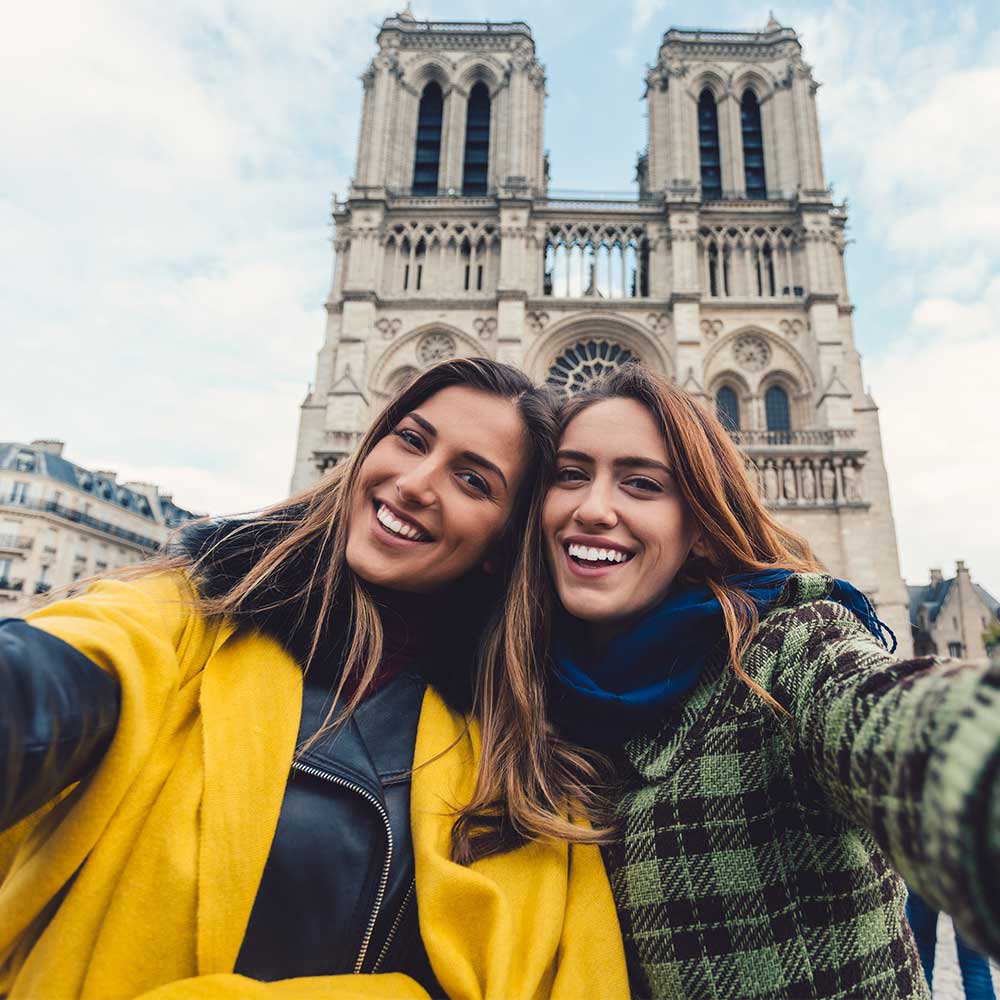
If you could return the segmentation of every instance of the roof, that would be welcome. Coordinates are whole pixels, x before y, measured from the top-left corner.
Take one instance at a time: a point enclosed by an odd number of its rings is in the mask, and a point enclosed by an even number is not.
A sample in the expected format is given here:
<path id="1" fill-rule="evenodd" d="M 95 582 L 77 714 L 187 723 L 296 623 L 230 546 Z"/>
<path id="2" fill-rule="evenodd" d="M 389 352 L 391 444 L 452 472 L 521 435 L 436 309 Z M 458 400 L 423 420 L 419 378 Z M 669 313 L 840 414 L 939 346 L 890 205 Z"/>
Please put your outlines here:
<path id="1" fill-rule="evenodd" d="M 0 442 L 0 471 L 28 473 L 45 476 L 68 487 L 83 491 L 153 523 L 164 524 L 169 527 L 176 527 L 199 516 L 177 505 L 168 497 L 161 496 L 155 488 L 149 494 L 131 489 L 98 472 L 91 471 L 39 447 L 13 442 Z"/>
<path id="2" fill-rule="evenodd" d="M 919 612 L 922 607 L 927 606 L 927 617 L 930 622 L 935 622 L 946 600 L 955 581 L 954 577 L 923 585 L 908 585 L 910 616 L 911 625 L 915 627 L 919 626 Z M 1000 602 L 984 588 L 978 584 L 973 583 L 974 589 L 996 618 L 1000 619 Z"/>
<path id="3" fill-rule="evenodd" d="M 910 617 L 911 625 L 918 626 L 919 622 L 919 611 L 922 606 L 927 606 L 929 622 L 935 621 L 947 597 L 955 578 L 922 585 L 908 585 Z"/>

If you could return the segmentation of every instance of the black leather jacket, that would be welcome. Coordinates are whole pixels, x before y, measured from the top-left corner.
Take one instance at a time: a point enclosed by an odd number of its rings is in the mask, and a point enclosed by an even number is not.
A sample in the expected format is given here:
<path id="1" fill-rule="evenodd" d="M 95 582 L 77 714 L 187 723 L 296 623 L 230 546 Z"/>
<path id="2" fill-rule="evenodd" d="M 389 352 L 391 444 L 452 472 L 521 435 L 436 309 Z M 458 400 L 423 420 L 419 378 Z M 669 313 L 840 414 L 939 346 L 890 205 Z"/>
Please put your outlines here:
<path id="1" fill-rule="evenodd" d="M 401 674 L 365 701 L 348 723 L 297 758 L 290 775 L 273 843 L 234 971 L 261 980 L 356 972 L 403 972 L 413 976 L 433 994 L 440 994 L 419 936 L 409 821 L 409 774 L 425 681 L 413 674 Z M 95 767 L 112 739 L 119 712 L 118 684 L 76 649 L 21 620 L 0 620 L 0 829 L 11 825 Z M 314 733 L 325 716 L 330 697 L 324 685 L 305 684 L 299 743 Z"/>

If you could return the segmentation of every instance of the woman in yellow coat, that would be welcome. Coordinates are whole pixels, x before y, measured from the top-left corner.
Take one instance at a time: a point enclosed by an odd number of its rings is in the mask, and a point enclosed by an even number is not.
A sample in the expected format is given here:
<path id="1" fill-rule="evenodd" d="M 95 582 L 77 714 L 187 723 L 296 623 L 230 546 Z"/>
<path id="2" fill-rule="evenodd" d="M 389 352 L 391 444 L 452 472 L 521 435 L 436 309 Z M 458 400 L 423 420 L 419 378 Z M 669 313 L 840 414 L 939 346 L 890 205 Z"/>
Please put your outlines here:
<path id="1" fill-rule="evenodd" d="M 457 998 L 613 997 L 628 995 L 619 932 L 593 832 L 564 818 L 587 805 L 587 764 L 573 749 L 548 738 L 540 678 L 496 672 L 499 649 L 517 640 L 532 595 L 510 590 L 511 575 L 521 524 L 539 498 L 539 465 L 553 446 L 551 409 L 515 369 L 485 361 L 456 361 L 427 371 L 386 408 L 348 462 L 312 490 L 257 517 L 205 528 L 172 560 L 136 578 L 103 581 L 20 622 L 0 624 L 0 748 L 5 754 L 0 802 L 14 810 L 49 800 L 0 837 L 0 994 L 15 998 L 110 997 L 448 997 Z M 56 733 L 51 714 L 91 700 L 102 723 Z M 24 780 L 38 749 L 25 734 L 47 732 L 43 766 Z M 481 635 L 480 656 L 470 663 L 470 642 Z"/>

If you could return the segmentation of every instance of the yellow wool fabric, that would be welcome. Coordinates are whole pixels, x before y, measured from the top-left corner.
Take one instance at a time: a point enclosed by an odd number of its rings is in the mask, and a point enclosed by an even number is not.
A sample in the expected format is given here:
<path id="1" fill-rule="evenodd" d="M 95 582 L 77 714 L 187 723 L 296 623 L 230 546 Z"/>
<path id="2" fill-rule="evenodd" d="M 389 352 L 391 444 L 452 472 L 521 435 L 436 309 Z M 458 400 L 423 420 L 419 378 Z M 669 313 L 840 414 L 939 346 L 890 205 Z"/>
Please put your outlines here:
<path id="1" fill-rule="evenodd" d="M 401 975 L 337 976 L 257 983 L 232 973 L 275 829 L 297 735 L 302 692 L 301 671 L 280 645 L 263 635 L 200 616 L 183 575 L 165 574 L 131 582 L 111 581 L 31 615 L 32 624 L 66 640 L 120 680 L 123 706 L 115 738 L 98 769 L 66 795 L 0 837 L 0 994 L 15 1000 L 146 998 L 159 1000 L 427 998 L 421 986 Z M 449 861 L 452 810 L 472 792 L 478 749 L 478 734 L 429 690 L 423 704 L 416 744 L 414 773 L 411 806 L 420 928 L 435 973 L 451 1000 L 517 1000 L 628 997 L 625 963 L 612 898 L 597 848 L 533 844 L 466 868 Z"/>

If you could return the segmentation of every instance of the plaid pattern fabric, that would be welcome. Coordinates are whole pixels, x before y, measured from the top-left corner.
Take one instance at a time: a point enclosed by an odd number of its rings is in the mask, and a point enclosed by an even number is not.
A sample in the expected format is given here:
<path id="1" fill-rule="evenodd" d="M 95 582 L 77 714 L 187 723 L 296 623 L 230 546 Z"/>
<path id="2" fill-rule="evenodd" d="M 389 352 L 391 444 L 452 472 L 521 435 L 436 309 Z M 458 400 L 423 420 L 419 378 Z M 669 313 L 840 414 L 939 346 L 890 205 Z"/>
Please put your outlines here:
<path id="1" fill-rule="evenodd" d="M 1000 671 L 925 658 L 901 662 L 893 660 L 847 609 L 827 599 L 833 581 L 817 573 L 792 577 L 778 607 L 765 617 L 745 660 L 744 669 L 790 712 L 790 720 L 778 715 L 721 663 L 709 668 L 693 693 L 652 732 L 632 739 L 623 750 L 633 773 L 619 805 L 624 837 L 606 850 L 606 861 L 618 908 L 636 996 L 698 1000 L 804 1000 L 808 998 L 926 998 L 928 993 L 904 910 L 906 891 L 898 872 L 935 905 L 952 913 L 963 932 L 986 951 L 1000 952 Z"/>

